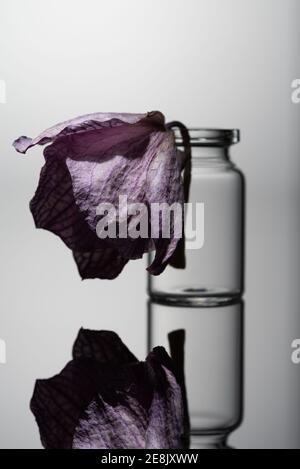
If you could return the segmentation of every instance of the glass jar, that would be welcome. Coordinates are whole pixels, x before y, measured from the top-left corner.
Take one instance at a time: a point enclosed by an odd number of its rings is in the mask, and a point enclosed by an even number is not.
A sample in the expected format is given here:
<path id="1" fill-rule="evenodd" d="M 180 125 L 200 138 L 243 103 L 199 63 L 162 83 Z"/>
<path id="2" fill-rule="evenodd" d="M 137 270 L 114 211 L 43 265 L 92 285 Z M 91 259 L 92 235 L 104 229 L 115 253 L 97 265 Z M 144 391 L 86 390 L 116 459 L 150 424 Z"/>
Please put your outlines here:
<path id="1" fill-rule="evenodd" d="M 185 210 L 186 266 L 183 270 L 168 266 L 162 275 L 155 277 L 149 275 L 149 297 L 170 304 L 204 306 L 213 306 L 222 305 L 242 297 L 244 285 L 244 210 L 245 188 L 244 178 L 241 172 L 230 159 L 230 146 L 239 142 L 240 135 L 239 130 L 199 129 L 189 129 L 192 149 L 192 173 L 189 200 Z M 175 132 L 176 142 L 179 149 L 184 145 L 179 133 Z M 151 263 L 153 254 L 149 254 Z"/>

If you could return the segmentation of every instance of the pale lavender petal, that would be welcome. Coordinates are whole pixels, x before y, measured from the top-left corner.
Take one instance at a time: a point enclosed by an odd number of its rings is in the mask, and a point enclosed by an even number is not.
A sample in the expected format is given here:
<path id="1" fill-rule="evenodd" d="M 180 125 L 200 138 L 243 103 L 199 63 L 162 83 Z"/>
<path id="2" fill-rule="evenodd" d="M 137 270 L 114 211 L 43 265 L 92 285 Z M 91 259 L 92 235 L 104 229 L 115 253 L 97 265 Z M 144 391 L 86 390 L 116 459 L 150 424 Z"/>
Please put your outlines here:
<path id="1" fill-rule="evenodd" d="M 16 150 L 20 153 L 26 153 L 27 149 L 31 147 L 32 145 L 32 139 L 25 136 L 21 136 L 13 142 L 13 145 Z"/>
<path id="2" fill-rule="evenodd" d="M 166 204 L 170 207 L 174 204 L 179 204 L 181 207 L 181 218 L 172 222 L 170 228 L 171 235 L 170 239 L 161 237 L 154 239 L 156 254 L 154 261 L 148 268 L 149 272 L 154 275 L 159 275 L 165 268 L 176 249 L 181 238 L 176 237 L 179 232 L 183 233 L 184 215 L 184 195 L 182 182 L 181 169 L 177 156 L 177 151 L 175 145 L 173 132 L 167 132 L 163 141 L 149 167 L 147 178 L 147 198 L 149 205 L 157 202 Z M 160 225 L 160 232 L 162 228 Z"/>
<path id="3" fill-rule="evenodd" d="M 60 138 L 68 135 L 72 135 L 76 133 L 84 133 L 91 130 L 98 130 L 113 126 L 119 126 L 125 124 L 129 124 L 133 125 L 144 120 L 149 120 L 158 124 L 156 125 L 164 125 L 164 118 L 162 114 L 156 111 L 150 113 L 144 114 L 114 113 L 97 113 L 80 116 L 63 122 L 51 127 L 43 132 L 35 138 L 31 138 L 22 136 L 16 140 L 13 144 L 16 150 L 21 153 L 25 153 L 30 148 L 36 145 L 43 145 L 47 143 L 53 142 Z"/>
<path id="4" fill-rule="evenodd" d="M 67 165 L 72 179 L 74 195 L 81 211 L 87 214 L 86 219 L 92 231 L 96 231 L 98 221 L 97 208 L 101 203 L 110 202 L 117 210 L 119 205 L 119 197 L 123 195 L 127 197 L 128 204 L 138 202 L 150 207 L 152 203 L 166 203 L 170 205 L 178 202 L 182 207 L 182 221 L 183 219 L 183 204 L 184 200 L 181 176 L 181 169 L 177 159 L 177 153 L 175 147 L 173 132 L 152 132 L 146 149 L 141 147 L 140 157 L 132 158 L 118 154 L 114 158 L 100 164 L 91 160 L 89 152 L 80 151 L 83 157 L 72 157 L 72 150 L 67 160 Z M 176 248 L 179 239 L 174 238 L 174 226 L 172 222 L 171 227 L 171 239 L 164 239 L 160 228 L 159 238 L 153 241 L 157 251 L 156 257 L 153 264 L 149 269 L 151 273 L 157 275 L 163 271 Z M 152 245 L 152 240 L 138 240 L 134 242 L 130 239 L 125 240 L 117 239 L 116 241 L 110 240 L 111 246 L 116 245 L 120 253 L 124 258 L 131 259 L 142 257 L 144 253 L 149 251 Z M 136 149 L 132 152 L 139 155 Z M 149 234 L 152 228 L 149 224 Z"/>
<path id="5" fill-rule="evenodd" d="M 166 396 L 168 398 L 163 399 L 161 393 L 155 390 L 149 413 L 149 421 L 146 434 L 146 439 L 145 448 L 150 449 L 178 449 L 183 448 L 185 439 L 184 434 L 184 417 L 182 397 L 182 391 L 173 373 L 167 368 L 163 367 L 163 371 L 165 374 L 165 382 L 167 387 Z"/>

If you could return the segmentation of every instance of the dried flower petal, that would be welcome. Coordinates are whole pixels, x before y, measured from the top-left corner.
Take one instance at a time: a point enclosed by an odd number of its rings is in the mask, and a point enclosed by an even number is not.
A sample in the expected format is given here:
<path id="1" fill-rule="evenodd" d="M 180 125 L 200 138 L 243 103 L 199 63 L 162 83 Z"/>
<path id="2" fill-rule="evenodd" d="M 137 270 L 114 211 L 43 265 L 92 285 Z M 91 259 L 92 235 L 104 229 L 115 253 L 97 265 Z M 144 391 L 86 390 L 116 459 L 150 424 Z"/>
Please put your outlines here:
<path id="1" fill-rule="evenodd" d="M 100 204 L 108 203 L 119 209 L 119 196 L 126 196 L 128 204 L 138 203 L 148 207 L 153 203 L 181 204 L 183 212 L 184 197 L 181 174 L 181 163 L 177 156 L 173 133 L 166 128 L 163 115 L 159 111 L 146 114 L 94 114 L 80 117 L 57 125 L 47 130 L 35 139 L 21 137 L 13 143 L 17 151 L 24 153 L 34 145 L 52 143 L 44 149 L 44 153 L 46 164 L 42 170 L 39 185 L 31 204 L 31 209 L 37 228 L 42 228 L 57 234 L 72 251 L 80 273 L 83 279 L 90 278 L 112 279 L 117 277 L 129 260 L 141 258 L 143 254 L 155 248 L 156 252 L 155 260 L 149 268 L 150 274 L 157 275 L 163 271 L 175 250 L 179 240 L 175 235 L 176 221 L 171 220 L 171 232 L 169 238 L 163 238 L 161 226 L 158 226 L 158 238 L 151 239 L 151 217 L 149 217 L 149 236 L 135 239 L 128 237 L 124 239 L 120 236 L 100 239 L 97 233 L 97 227 L 100 217 L 97 210 Z M 139 215 L 126 215 L 126 222 L 139 222 Z M 121 225 L 120 216 L 117 221 Z"/>

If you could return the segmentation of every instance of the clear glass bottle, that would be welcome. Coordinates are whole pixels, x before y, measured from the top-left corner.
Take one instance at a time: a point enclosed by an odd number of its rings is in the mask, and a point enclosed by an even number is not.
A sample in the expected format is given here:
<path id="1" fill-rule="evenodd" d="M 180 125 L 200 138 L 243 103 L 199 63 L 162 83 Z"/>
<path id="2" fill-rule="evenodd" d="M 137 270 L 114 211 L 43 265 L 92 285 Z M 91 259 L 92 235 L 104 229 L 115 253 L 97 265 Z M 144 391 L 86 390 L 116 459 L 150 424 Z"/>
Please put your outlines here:
<path id="1" fill-rule="evenodd" d="M 186 269 L 179 269 L 168 266 L 163 274 L 157 277 L 149 276 L 149 283 L 148 288 L 150 297 L 169 304 L 204 306 L 215 306 L 229 303 L 234 299 L 242 298 L 244 283 L 244 210 L 245 186 L 243 174 L 230 159 L 230 146 L 239 142 L 240 134 L 238 130 L 203 129 L 189 129 L 192 149 L 192 172 L 189 202 L 186 212 L 185 226 L 186 236 Z M 177 145 L 180 149 L 183 145 L 180 134 L 175 132 Z"/>

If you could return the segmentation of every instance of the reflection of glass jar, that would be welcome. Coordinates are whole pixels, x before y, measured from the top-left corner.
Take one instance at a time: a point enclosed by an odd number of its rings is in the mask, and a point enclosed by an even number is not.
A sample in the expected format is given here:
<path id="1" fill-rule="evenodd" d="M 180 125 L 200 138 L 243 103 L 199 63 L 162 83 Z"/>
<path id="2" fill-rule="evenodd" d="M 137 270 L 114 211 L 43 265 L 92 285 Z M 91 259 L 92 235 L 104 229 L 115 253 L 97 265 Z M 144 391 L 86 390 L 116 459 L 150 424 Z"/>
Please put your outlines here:
<path id="1" fill-rule="evenodd" d="M 181 356 L 177 340 L 176 345 L 176 356 L 172 355 L 172 335 L 184 330 L 185 341 L 183 354 L 184 358 L 185 381 L 191 428 L 191 448 L 213 449 L 226 448 L 229 434 L 240 425 L 243 415 L 243 338 L 244 306 L 242 302 L 233 302 L 224 306 L 212 307 L 180 307 L 162 304 L 157 301 L 150 300 L 148 306 L 148 341 L 149 350 L 156 346 L 163 345 L 174 358 Z"/>
<path id="2" fill-rule="evenodd" d="M 168 266 L 163 274 L 157 277 L 149 276 L 149 293 L 151 297 L 170 304 L 207 306 L 212 305 L 224 304 L 242 296 L 243 289 L 244 219 L 244 179 L 242 174 L 230 160 L 229 149 L 231 145 L 239 142 L 239 130 L 191 129 L 190 133 L 192 149 L 192 173 L 189 202 L 186 212 L 185 228 L 186 234 L 186 269 L 178 269 Z M 176 134 L 177 147 L 182 147 L 180 136 Z"/>

